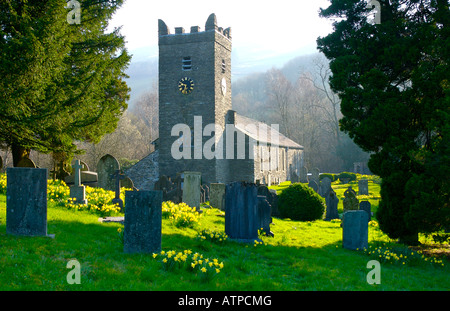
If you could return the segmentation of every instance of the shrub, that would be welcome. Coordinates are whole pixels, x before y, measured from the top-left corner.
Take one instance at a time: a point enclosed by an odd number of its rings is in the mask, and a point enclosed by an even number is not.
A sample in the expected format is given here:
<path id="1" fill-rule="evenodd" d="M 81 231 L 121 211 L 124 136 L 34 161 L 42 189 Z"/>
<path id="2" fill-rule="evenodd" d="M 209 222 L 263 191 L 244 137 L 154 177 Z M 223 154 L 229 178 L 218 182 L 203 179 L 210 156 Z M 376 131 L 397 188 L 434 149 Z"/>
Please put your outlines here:
<path id="1" fill-rule="evenodd" d="M 325 205 L 324 199 L 311 188 L 300 183 L 295 183 L 283 190 L 279 197 L 279 206 L 278 206 L 281 217 L 285 218 L 289 218 L 293 220 L 306 221 L 311 221 L 321 219 L 325 210 L 324 203 Z"/>
<path id="2" fill-rule="evenodd" d="M 350 181 L 356 181 L 357 177 L 358 176 L 354 173 L 347 172 L 343 172 L 339 174 L 338 177 L 340 181 L 343 181 L 347 179 Z"/>

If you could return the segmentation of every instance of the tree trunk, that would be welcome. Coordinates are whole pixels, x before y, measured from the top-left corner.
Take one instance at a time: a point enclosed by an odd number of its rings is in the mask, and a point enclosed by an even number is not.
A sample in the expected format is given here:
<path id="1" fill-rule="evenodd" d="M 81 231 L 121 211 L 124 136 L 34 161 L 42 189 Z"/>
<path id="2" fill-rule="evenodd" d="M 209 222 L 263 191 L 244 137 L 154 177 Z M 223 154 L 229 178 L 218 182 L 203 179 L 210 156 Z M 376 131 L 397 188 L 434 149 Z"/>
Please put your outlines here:
<path id="1" fill-rule="evenodd" d="M 14 144 L 11 147 L 12 154 L 13 158 L 13 166 L 16 167 L 17 167 L 18 163 L 24 158 L 29 158 L 31 150 Z"/>

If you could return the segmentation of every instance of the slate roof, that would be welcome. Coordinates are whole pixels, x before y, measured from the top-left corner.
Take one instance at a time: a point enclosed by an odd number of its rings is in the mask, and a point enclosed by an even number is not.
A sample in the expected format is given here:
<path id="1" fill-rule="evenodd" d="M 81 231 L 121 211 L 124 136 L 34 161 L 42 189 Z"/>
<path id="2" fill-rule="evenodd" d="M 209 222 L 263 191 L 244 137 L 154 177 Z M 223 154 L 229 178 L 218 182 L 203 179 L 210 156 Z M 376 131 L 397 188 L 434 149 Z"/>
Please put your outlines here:
<path id="1" fill-rule="evenodd" d="M 235 127 L 246 135 L 254 139 L 258 142 L 265 143 L 268 145 L 272 144 L 271 138 L 278 136 L 278 145 L 276 141 L 274 143 L 281 147 L 287 147 L 291 149 L 297 149 L 302 150 L 305 148 L 292 140 L 288 138 L 282 134 L 276 129 L 262 122 L 235 113 Z M 267 127 L 267 135 L 260 135 L 260 129 L 264 129 L 264 127 Z"/>

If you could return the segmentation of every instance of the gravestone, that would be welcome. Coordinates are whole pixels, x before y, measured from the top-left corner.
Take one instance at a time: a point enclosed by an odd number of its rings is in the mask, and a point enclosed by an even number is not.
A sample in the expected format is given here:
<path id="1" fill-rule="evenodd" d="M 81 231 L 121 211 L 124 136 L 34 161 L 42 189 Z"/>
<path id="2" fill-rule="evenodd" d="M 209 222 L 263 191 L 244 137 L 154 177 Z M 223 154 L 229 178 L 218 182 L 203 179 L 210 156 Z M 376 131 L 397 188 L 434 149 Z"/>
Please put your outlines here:
<path id="1" fill-rule="evenodd" d="M 210 194 L 209 187 L 205 184 L 203 185 L 201 185 L 200 188 L 201 196 L 200 203 L 204 203 L 210 200 Z"/>
<path id="2" fill-rule="evenodd" d="M 80 160 L 79 160 L 82 167 L 80 171 L 80 174 L 81 184 L 86 186 L 97 187 L 98 183 L 98 176 L 97 172 L 94 172 L 90 171 L 88 165 L 84 162 Z M 75 184 L 74 180 L 75 176 L 72 172 L 72 174 L 65 177 L 64 180 L 67 185 L 70 186 Z M 74 164 L 75 166 L 75 160 L 72 165 L 72 168 Z M 53 171 L 51 171 L 56 173 L 56 169 Z"/>
<path id="3" fill-rule="evenodd" d="M 115 185 L 115 181 L 110 178 L 110 176 L 120 169 L 120 165 L 116 158 L 111 155 L 107 154 L 100 159 L 97 165 L 98 181 L 98 187 L 111 191 L 115 191 L 116 186 Z"/>
<path id="4" fill-rule="evenodd" d="M 80 162 L 80 160 L 76 160 L 74 165 L 72 167 L 74 171 L 74 185 L 69 187 L 70 191 L 70 197 L 74 199 L 75 199 L 75 203 L 80 204 L 88 204 L 86 197 L 85 190 L 85 186 L 81 184 L 81 172 L 82 166 Z"/>
<path id="5" fill-rule="evenodd" d="M 322 197 L 326 197 L 325 196 L 331 188 L 331 179 L 327 177 L 325 177 L 320 182 L 319 189 L 319 193 Z"/>
<path id="6" fill-rule="evenodd" d="M 0 158 L 0 171 L 3 167 L 3 161 L 1 155 Z"/>
<path id="7" fill-rule="evenodd" d="M 261 227 L 265 235 L 270 236 L 274 236 L 273 232 L 270 231 L 270 225 L 272 221 L 271 212 L 271 207 L 265 196 L 259 195 L 257 195 L 258 203 L 258 207 L 259 229 L 261 229 Z"/>
<path id="8" fill-rule="evenodd" d="M 125 191 L 125 205 L 124 232 L 124 253 L 155 253 L 161 250 L 162 211 L 162 191 Z"/>
<path id="9" fill-rule="evenodd" d="M 278 208 L 278 197 L 277 193 L 275 189 L 269 189 L 269 195 L 267 198 L 268 201 L 271 207 L 271 215 L 276 217 L 280 216 L 280 214 Z"/>
<path id="10" fill-rule="evenodd" d="M 258 230 L 260 224 L 258 214 L 258 209 L 257 188 L 256 184 L 243 182 L 233 182 L 226 185 L 225 198 L 225 232 L 230 239 L 242 242 L 253 242 L 258 239 Z"/>
<path id="11" fill-rule="evenodd" d="M 326 213 L 325 220 L 328 221 L 334 219 L 339 219 L 339 216 L 337 207 L 339 202 L 339 198 L 337 196 L 335 192 L 331 187 L 325 196 L 326 206 Z"/>
<path id="12" fill-rule="evenodd" d="M 368 180 L 366 179 L 362 179 L 358 181 L 358 194 L 361 195 L 367 195 L 369 194 L 368 185 Z"/>
<path id="13" fill-rule="evenodd" d="M 308 186 L 310 187 L 317 193 L 319 189 L 318 183 L 313 179 L 309 180 Z"/>
<path id="14" fill-rule="evenodd" d="M 307 183 L 309 182 L 308 177 L 308 171 L 306 167 L 304 166 L 300 168 L 300 172 L 299 181 L 302 183 Z"/>
<path id="15" fill-rule="evenodd" d="M 120 171 L 122 170 L 116 170 L 113 174 L 109 175 L 112 180 L 115 180 L 115 197 L 112 201 L 113 204 L 118 204 L 119 207 L 122 212 L 124 206 L 123 204 L 123 200 L 120 198 L 121 186 L 121 180 L 125 179 L 127 177 Z"/>
<path id="16" fill-rule="evenodd" d="M 225 184 L 221 183 L 211 183 L 210 186 L 210 205 L 215 208 L 217 208 L 223 211 L 225 210 Z"/>
<path id="17" fill-rule="evenodd" d="M 353 210 L 358 210 L 359 208 L 359 202 L 357 198 L 356 197 L 356 193 L 351 187 L 347 187 L 349 188 L 344 192 L 343 207 L 344 214 L 346 211 Z"/>
<path id="18" fill-rule="evenodd" d="M 312 177 L 311 175 L 312 180 L 316 181 L 317 184 L 319 184 L 320 180 L 320 170 L 316 167 L 317 168 L 313 168 L 311 174 L 312 172 Z"/>
<path id="19" fill-rule="evenodd" d="M 200 211 L 200 201 L 201 195 L 200 191 L 201 181 L 201 172 L 194 172 L 186 171 L 184 172 L 183 193 L 183 199 L 182 201 L 191 207 L 195 207 L 197 211 Z"/>
<path id="20" fill-rule="evenodd" d="M 47 169 L 31 168 L 7 168 L 6 212 L 6 234 L 25 236 L 46 236 L 55 237 L 47 234 Z"/>
<path id="21" fill-rule="evenodd" d="M 371 221 L 372 212 L 371 211 L 371 205 L 369 201 L 361 201 L 359 204 L 359 210 L 363 210 L 367 212 L 368 214 L 368 221 Z"/>
<path id="22" fill-rule="evenodd" d="M 354 250 L 358 249 L 361 250 L 368 247 L 368 214 L 364 211 L 356 210 L 352 210 L 344 213 L 343 218 L 343 247 L 347 249 Z"/>
<path id="23" fill-rule="evenodd" d="M 124 188 L 135 190 L 137 189 L 134 186 L 134 184 L 132 180 L 128 176 L 124 176 L 126 177 L 122 180 L 121 181 L 121 187 Z"/>

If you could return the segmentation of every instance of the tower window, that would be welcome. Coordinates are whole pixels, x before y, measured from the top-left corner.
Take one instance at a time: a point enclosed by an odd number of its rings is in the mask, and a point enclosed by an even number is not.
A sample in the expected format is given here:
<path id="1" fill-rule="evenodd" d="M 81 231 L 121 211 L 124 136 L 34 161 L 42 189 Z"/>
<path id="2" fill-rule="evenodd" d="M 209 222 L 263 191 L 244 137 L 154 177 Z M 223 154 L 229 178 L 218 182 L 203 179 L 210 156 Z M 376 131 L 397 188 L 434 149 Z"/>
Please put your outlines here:
<path id="1" fill-rule="evenodd" d="M 222 67 L 222 73 L 225 73 L 226 71 L 226 64 L 224 59 L 222 59 L 222 64 L 221 69 Z"/>
<path id="2" fill-rule="evenodd" d="M 192 69 L 192 62 L 191 57 L 183 57 L 182 62 L 182 70 L 184 71 L 188 71 Z"/>

